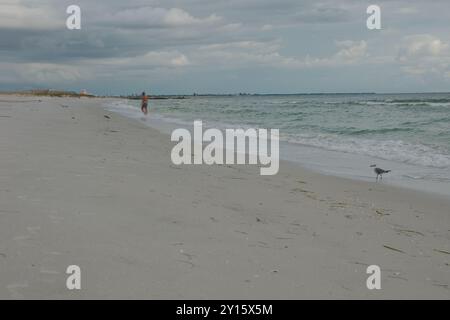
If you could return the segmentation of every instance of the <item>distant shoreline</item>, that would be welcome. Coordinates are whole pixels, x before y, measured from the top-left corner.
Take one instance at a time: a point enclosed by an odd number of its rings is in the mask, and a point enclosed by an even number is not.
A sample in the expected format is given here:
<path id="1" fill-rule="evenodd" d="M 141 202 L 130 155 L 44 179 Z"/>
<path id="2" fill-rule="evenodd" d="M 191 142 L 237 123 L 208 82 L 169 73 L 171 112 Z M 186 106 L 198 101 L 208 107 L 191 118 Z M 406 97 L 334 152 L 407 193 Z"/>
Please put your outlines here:
<path id="1" fill-rule="evenodd" d="M 224 93 L 220 94 L 210 93 L 176 94 L 162 94 L 150 95 L 150 99 L 183 99 L 195 97 L 244 97 L 248 96 L 251 97 L 290 96 L 334 96 L 357 95 L 405 95 L 428 94 L 450 94 L 450 90 L 449 92 L 413 92 L 409 93 L 405 92 L 393 92 L 389 93 L 379 92 L 327 92 L 319 93 L 321 92 L 311 93 Z M 49 90 L 16 90 L 0 91 L 0 95 L 18 95 L 37 96 L 60 97 L 81 97 L 114 98 L 136 100 L 140 100 L 140 95 L 133 94 L 129 95 L 100 95 L 85 93 L 78 93 L 74 91 L 56 90 Z"/>

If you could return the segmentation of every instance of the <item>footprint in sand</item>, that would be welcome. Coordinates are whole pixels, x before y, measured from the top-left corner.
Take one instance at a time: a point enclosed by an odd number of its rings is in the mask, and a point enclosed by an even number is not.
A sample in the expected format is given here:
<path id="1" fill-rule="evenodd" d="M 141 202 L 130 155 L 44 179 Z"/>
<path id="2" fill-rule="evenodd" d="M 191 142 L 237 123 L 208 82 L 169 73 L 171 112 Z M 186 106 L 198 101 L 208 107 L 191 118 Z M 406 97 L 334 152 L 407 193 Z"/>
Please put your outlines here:
<path id="1" fill-rule="evenodd" d="M 51 215 L 47 216 L 50 218 L 51 222 L 56 224 L 61 222 L 65 219 L 62 217 Z"/>
<path id="2" fill-rule="evenodd" d="M 55 251 L 51 251 L 49 252 L 45 252 L 46 255 L 61 255 L 62 253 Z"/>
<path id="3" fill-rule="evenodd" d="M 346 202 L 338 201 L 334 201 L 329 204 L 330 209 L 339 209 L 348 208 L 350 205 Z"/>
<path id="4" fill-rule="evenodd" d="M 189 261 L 181 260 L 176 260 L 179 262 L 190 265 L 191 268 L 194 268 L 195 266 L 195 264 Z"/>
<path id="5" fill-rule="evenodd" d="M 314 192 L 301 188 L 297 188 L 299 187 L 291 189 L 290 193 L 293 194 L 298 193 L 302 193 L 307 197 L 314 200 L 317 200 L 317 197 L 316 197 Z"/>
<path id="6" fill-rule="evenodd" d="M 80 215 L 85 216 L 94 216 L 97 214 L 94 212 L 79 212 Z"/>
<path id="7" fill-rule="evenodd" d="M 20 235 L 13 238 L 14 241 L 20 241 L 29 240 L 32 238 L 28 235 Z"/>
<path id="8" fill-rule="evenodd" d="M 40 271 L 40 273 L 48 275 L 59 275 L 60 273 L 59 271 L 46 269 L 41 268 Z"/>
<path id="9" fill-rule="evenodd" d="M 187 258 L 187 260 L 177 259 L 177 261 L 182 263 L 190 265 L 191 268 L 194 268 L 196 266 L 192 261 L 194 257 L 197 257 L 193 254 L 189 254 L 183 251 L 185 250 L 181 249 L 180 248 L 179 253 Z"/>
<path id="10" fill-rule="evenodd" d="M 27 228 L 28 234 L 26 235 L 19 235 L 13 238 L 14 241 L 23 242 L 21 241 L 31 240 L 32 238 L 32 236 L 34 236 L 38 234 L 38 231 L 42 228 L 39 226 L 28 226 Z"/>
<path id="11" fill-rule="evenodd" d="M 0 209 L 0 215 L 13 214 L 19 214 L 20 212 L 16 210 L 8 210 Z"/>
<path id="12" fill-rule="evenodd" d="M 27 227 L 28 232 L 35 235 L 41 228 L 40 226 L 31 226 Z"/>
<path id="13" fill-rule="evenodd" d="M 10 293 L 12 298 L 15 299 L 23 299 L 24 297 L 25 296 L 18 291 L 25 288 L 28 288 L 28 284 L 26 282 L 24 283 L 15 283 L 7 285 L 7 288 Z"/>

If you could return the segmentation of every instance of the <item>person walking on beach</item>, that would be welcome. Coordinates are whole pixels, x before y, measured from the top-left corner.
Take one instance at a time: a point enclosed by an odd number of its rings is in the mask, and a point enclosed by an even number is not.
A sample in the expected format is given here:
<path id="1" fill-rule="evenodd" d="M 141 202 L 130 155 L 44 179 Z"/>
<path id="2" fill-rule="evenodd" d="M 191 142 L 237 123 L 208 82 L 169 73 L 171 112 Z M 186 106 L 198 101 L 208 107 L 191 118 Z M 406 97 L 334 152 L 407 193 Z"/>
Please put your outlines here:
<path id="1" fill-rule="evenodd" d="M 147 115 L 148 111 L 148 97 L 144 91 L 142 94 L 142 98 L 141 109 L 144 114 Z"/>

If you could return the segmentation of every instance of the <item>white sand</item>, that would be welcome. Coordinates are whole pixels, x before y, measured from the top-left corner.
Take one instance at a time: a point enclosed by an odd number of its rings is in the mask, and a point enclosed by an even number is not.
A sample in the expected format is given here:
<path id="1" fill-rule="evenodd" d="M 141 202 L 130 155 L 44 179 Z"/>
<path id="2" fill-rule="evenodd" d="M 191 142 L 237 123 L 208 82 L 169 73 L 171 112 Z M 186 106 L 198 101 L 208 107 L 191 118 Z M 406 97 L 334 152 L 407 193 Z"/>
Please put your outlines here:
<path id="1" fill-rule="evenodd" d="M 97 99 L 73 99 L 0 96 L 0 298 L 70 299 L 75 298 L 209 299 L 400 298 L 450 298 L 450 241 L 450 202 L 437 196 L 387 186 L 382 183 L 353 181 L 309 172 L 293 164 L 282 162 L 279 175 L 273 177 L 261 176 L 256 166 L 173 166 L 169 155 L 173 144 L 169 137 L 138 123 L 92 106 L 101 102 Z M 73 264 L 79 265 L 82 272 L 81 291 L 69 291 L 66 287 L 66 267 Z M 373 263 L 382 268 L 381 290 L 366 289 L 366 267 Z"/>

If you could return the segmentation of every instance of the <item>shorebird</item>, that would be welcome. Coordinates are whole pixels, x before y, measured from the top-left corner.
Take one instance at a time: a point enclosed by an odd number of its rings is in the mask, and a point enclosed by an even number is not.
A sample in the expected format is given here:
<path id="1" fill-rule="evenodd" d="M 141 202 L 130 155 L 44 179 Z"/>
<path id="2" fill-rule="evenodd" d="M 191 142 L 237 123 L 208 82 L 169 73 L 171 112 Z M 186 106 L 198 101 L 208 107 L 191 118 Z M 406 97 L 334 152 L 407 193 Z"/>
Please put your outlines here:
<path id="1" fill-rule="evenodd" d="M 375 165 L 371 165 L 370 167 L 375 167 L 374 172 L 375 172 L 377 176 L 376 177 L 377 182 L 378 180 L 379 175 L 381 180 L 382 180 L 382 176 L 383 174 L 391 172 L 391 170 L 385 170 L 380 168 Z"/>

